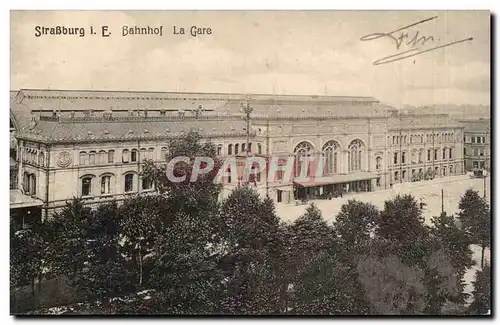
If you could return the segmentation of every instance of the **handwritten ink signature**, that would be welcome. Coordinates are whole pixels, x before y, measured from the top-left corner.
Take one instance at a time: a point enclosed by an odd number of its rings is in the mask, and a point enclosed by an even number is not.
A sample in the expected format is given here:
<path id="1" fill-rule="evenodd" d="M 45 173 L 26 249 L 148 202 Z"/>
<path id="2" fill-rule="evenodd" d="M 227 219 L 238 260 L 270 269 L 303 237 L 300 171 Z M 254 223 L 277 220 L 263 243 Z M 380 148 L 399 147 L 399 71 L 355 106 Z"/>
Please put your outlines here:
<path id="1" fill-rule="evenodd" d="M 396 51 L 400 50 L 401 46 L 404 44 L 411 49 L 384 57 L 373 62 L 373 65 L 378 65 L 385 64 L 401 60 L 435 50 L 468 41 L 472 41 L 474 37 L 471 37 L 441 45 L 425 49 L 422 47 L 427 43 L 439 40 L 433 36 L 419 36 L 419 31 L 417 31 L 411 39 L 407 31 L 406 30 L 411 27 L 433 20 L 438 18 L 438 16 L 434 16 L 400 28 L 388 33 L 372 33 L 361 37 L 360 41 L 370 41 L 385 37 L 390 39 L 395 43 Z"/>

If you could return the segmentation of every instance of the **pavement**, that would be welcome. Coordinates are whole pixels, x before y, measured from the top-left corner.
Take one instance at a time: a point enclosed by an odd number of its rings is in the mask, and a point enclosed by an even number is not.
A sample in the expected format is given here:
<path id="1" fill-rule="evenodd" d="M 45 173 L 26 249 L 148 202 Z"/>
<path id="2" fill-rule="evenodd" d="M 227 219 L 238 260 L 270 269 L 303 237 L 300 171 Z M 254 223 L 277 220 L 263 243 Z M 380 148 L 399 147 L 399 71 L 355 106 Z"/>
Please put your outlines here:
<path id="1" fill-rule="evenodd" d="M 449 214 L 458 212 L 458 205 L 460 198 L 465 192 L 469 188 L 479 191 L 479 195 L 483 195 L 483 179 L 475 178 L 471 178 L 467 175 L 460 175 L 440 178 L 432 180 L 409 183 L 402 183 L 394 185 L 392 189 L 373 191 L 375 192 L 366 192 L 346 194 L 341 198 L 335 198 L 331 200 L 311 200 L 308 205 L 282 204 L 278 204 L 276 208 L 277 214 L 283 221 L 292 222 L 305 213 L 305 211 L 310 203 L 315 203 L 322 212 L 324 219 L 328 221 L 334 221 L 336 216 L 340 211 L 341 206 L 352 199 L 370 203 L 383 210 L 385 201 L 393 198 L 398 195 L 410 194 L 427 204 L 423 212 L 427 224 L 430 223 L 431 217 L 440 215 L 443 204 L 444 210 Z M 487 191 L 487 199 L 490 200 L 490 189 L 489 178 L 486 179 Z M 443 190 L 443 200 L 441 200 L 441 190 Z"/>

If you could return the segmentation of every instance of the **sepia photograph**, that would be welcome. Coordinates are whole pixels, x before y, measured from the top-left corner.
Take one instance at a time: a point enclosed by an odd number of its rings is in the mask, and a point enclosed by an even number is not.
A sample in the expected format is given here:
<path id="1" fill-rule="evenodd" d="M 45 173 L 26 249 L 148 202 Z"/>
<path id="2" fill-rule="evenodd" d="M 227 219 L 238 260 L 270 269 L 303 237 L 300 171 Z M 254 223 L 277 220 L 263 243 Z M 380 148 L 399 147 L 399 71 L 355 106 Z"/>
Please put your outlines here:
<path id="1" fill-rule="evenodd" d="M 491 198 L 492 192 L 491 81 L 491 13 L 485 10 L 443 11 L 240 10 L 220 11 L 198 10 L 59 11 L 11 10 L 10 19 L 10 314 L 14 316 L 98 315 L 167 316 L 491 316 Z"/>

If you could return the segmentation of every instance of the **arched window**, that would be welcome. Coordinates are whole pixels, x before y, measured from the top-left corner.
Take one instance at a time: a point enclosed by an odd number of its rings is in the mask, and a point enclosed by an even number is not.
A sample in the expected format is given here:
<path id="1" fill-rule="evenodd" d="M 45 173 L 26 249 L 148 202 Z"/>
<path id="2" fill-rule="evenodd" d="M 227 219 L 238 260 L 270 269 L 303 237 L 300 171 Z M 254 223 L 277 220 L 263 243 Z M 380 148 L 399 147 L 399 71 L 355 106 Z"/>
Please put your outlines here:
<path id="1" fill-rule="evenodd" d="M 140 161 L 143 161 L 148 159 L 148 153 L 146 148 L 141 148 L 140 151 Z"/>
<path id="2" fill-rule="evenodd" d="M 130 173 L 125 175 L 125 183 L 124 190 L 127 194 L 127 192 L 132 192 L 134 189 L 134 174 Z"/>
<path id="3" fill-rule="evenodd" d="M 122 153 L 122 162 L 124 163 L 128 163 L 130 160 L 130 151 L 128 149 L 124 149 Z"/>
<path id="4" fill-rule="evenodd" d="M 252 144 L 253 143 L 249 142 L 248 147 L 248 152 L 251 153 L 252 151 Z"/>
<path id="5" fill-rule="evenodd" d="M 307 142 L 301 142 L 296 146 L 294 151 L 295 157 L 295 177 L 299 177 L 301 173 L 302 165 L 301 157 L 304 157 L 309 156 L 313 149 L 311 145 Z"/>
<path id="6" fill-rule="evenodd" d="M 235 144 L 235 155 L 237 155 L 239 150 L 239 144 Z"/>
<path id="7" fill-rule="evenodd" d="M 217 147 L 217 155 L 220 156 L 222 155 L 222 144 L 219 144 Z"/>
<path id="8" fill-rule="evenodd" d="M 91 196 L 92 194 L 92 176 L 85 176 L 82 178 L 81 189 L 81 195 L 82 197 Z"/>
<path id="9" fill-rule="evenodd" d="M 83 152 L 80 152 L 79 157 L 79 165 L 86 165 L 88 164 L 87 157 L 87 153 L 85 151 L 81 151 Z"/>
<path id="10" fill-rule="evenodd" d="M 89 154 L 89 164 L 91 165 L 95 165 L 96 161 L 96 152 L 94 151 L 90 151 Z"/>
<path id="11" fill-rule="evenodd" d="M 452 175 L 453 173 L 453 167 L 451 164 L 449 167 L 449 174 Z"/>
<path id="12" fill-rule="evenodd" d="M 168 157 L 168 151 L 166 147 L 162 147 L 161 150 L 161 158 L 159 158 L 163 161 L 166 161 Z"/>
<path id="13" fill-rule="evenodd" d="M 438 160 L 438 149 L 435 149 L 434 152 L 434 160 Z"/>
<path id="14" fill-rule="evenodd" d="M 153 160 L 154 160 L 154 148 L 148 148 L 148 159 Z"/>
<path id="15" fill-rule="evenodd" d="M 420 149 L 418 152 L 418 163 L 422 163 L 423 161 L 423 149 Z"/>
<path id="16" fill-rule="evenodd" d="M 412 164 L 415 164 L 417 161 L 417 152 L 416 150 L 412 150 L 411 155 L 411 160 Z"/>
<path id="17" fill-rule="evenodd" d="M 348 163 L 349 171 L 357 171 L 361 170 L 362 156 L 362 148 L 363 146 L 360 140 L 354 140 L 349 144 L 348 151 Z"/>
<path id="18" fill-rule="evenodd" d="M 114 150 L 109 150 L 108 153 L 108 163 L 114 163 L 114 154 L 115 154 Z"/>
<path id="19" fill-rule="evenodd" d="M 382 166 L 381 167 L 382 163 L 382 159 L 379 155 L 377 158 L 376 156 L 376 170 L 380 170 Z"/>
<path id="20" fill-rule="evenodd" d="M 403 151 L 401 155 L 401 160 L 402 164 L 406 164 L 406 152 Z"/>
<path id="21" fill-rule="evenodd" d="M 241 145 L 241 152 L 245 152 L 245 143 L 244 143 L 242 144 Z"/>
<path id="22" fill-rule="evenodd" d="M 233 152 L 232 148 L 233 150 L 233 146 L 234 145 L 230 144 L 228 146 L 228 155 L 232 155 L 232 150 Z"/>
<path id="23" fill-rule="evenodd" d="M 138 160 L 138 150 L 136 149 L 132 149 L 131 152 L 131 157 L 130 161 L 133 162 L 137 162 Z"/>
<path id="24" fill-rule="evenodd" d="M 452 152 L 453 148 L 449 148 L 449 159 L 453 159 L 453 153 Z"/>
<path id="25" fill-rule="evenodd" d="M 442 159 L 445 160 L 446 158 L 446 150 L 448 149 L 444 148 L 442 150 Z"/>
<path id="26" fill-rule="evenodd" d="M 111 192 L 111 175 L 105 175 L 101 177 L 101 194 L 110 194 Z"/>
<path id="27" fill-rule="evenodd" d="M 25 172 L 24 174 L 23 185 L 24 191 L 26 195 L 36 195 L 36 177 L 34 174 L 28 173 Z"/>
<path id="28" fill-rule="evenodd" d="M 258 154 L 262 154 L 262 146 L 259 142 L 257 145 L 258 150 Z"/>
<path id="29" fill-rule="evenodd" d="M 330 140 L 323 146 L 324 165 L 323 167 L 324 175 L 330 174 L 339 172 L 338 171 L 338 158 L 339 150 L 340 146 L 339 145 L 336 141 Z"/>

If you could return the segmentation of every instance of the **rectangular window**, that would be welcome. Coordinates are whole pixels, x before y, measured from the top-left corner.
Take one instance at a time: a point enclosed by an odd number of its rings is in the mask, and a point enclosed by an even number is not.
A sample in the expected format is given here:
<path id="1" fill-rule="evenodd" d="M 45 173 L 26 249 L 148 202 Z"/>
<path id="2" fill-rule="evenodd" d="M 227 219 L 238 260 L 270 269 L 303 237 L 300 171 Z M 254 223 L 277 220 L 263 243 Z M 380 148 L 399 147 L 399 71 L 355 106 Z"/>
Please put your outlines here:
<path id="1" fill-rule="evenodd" d="M 136 162 L 137 160 L 137 152 L 136 150 L 132 150 L 131 153 L 131 162 Z"/>
<path id="2" fill-rule="evenodd" d="M 125 192 L 129 192 L 133 191 L 133 179 L 134 175 L 132 174 L 129 174 L 125 175 Z"/>
<path id="3" fill-rule="evenodd" d="M 219 155 L 219 157 L 222 153 L 222 145 L 219 145 L 217 148 L 217 155 Z"/>
<path id="4" fill-rule="evenodd" d="M 91 162 L 88 162 L 92 165 L 94 165 L 96 161 L 96 153 L 94 152 L 90 152 L 89 155 L 89 161 Z"/>
<path id="5" fill-rule="evenodd" d="M 380 187 L 381 186 L 380 183 L 380 178 L 377 178 L 376 181 L 376 186 Z"/>
<path id="6" fill-rule="evenodd" d="M 395 171 L 394 174 L 394 180 L 397 180 L 395 181 L 399 180 L 399 175 L 398 171 Z"/>
<path id="7" fill-rule="evenodd" d="M 484 149 L 479 149 L 479 154 L 480 156 L 484 156 Z"/>
<path id="8" fill-rule="evenodd" d="M 111 177 L 109 176 L 103 176 L 101 180 L 101 194 L 109 194 L 110 192 L 110 183 Z"/>
<path id="9" fill-rule="evenodd" d="M 453 150 L 451 147 L 449 150 L 449 159 L 452 159 L 453 157 L 453 153 L 452 155 Z"/>
<path id="10" fill-rule="evenodd" d="M 472 142 L 471 140 L 472 143 L 477 143 L 475 141 L 475 137 L 471 137 Z"/>
<path id="11" fill-rule="evenodd" d="M 109 150 L 108 153 L 108 163 L 113 163 L 114 161 L 114 150 Z"/>
<path id="12" fill-rule="evenodd" d="M 478 161 L 473 161 L 473 168 L 478 168 L 479 165 Z"/>
<path id="13" fill-rule="evenodd" d="M 87 177 L 82 179 L 82 196 L 90 196 L 91 194 L 91 178 Z"/>
<path id="14" fill-rule="evenodd" d="M 483 169 L 485 168 L 485 163 L 486 162 L 482 161 L 480 163 L 480 168 Z"/>
<path id="15" fill-rule="evenodd" d="M 467 153 L 466 148 L 464 146 L 464 157 Z"/>
<path id="16" fill-rule="evenodd" d="M 394 153 L 394 164 L 398 164 L 398 153 L 396 153 L 398 152 Z"/>
<path id="17" fill-rule="evenodd" d="M 473 149 L 474 156 L 478 156 L 478 149 Z"/>
<path id="18" fill-rule="evenodd" d="M 476 139 L 477 143 L 481 143 L 481 137 L 476 137 Z"/>
<path id="19" fill-rule="evenodd" d="M 431 152 L 430 148 L 427 152 L 427 160 L 430 161 L 431 161 Z"/>
<path id="20" fill-rule="evenodd" d="M 438 160 L 438 151 L 436 148 L 434 151 L 434 160 Z"/>

